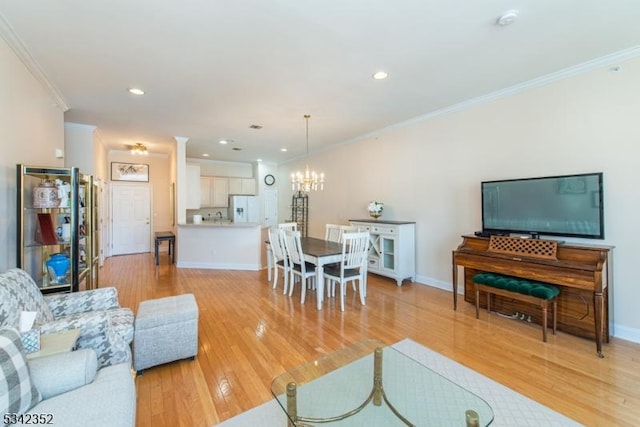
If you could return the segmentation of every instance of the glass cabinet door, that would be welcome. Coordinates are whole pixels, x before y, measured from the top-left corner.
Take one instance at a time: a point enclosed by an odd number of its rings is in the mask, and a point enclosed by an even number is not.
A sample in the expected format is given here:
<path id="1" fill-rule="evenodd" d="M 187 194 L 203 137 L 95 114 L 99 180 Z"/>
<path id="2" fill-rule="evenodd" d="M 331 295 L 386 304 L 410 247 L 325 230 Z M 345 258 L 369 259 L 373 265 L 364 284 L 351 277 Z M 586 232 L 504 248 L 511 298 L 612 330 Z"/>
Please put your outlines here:
<path id="1" fill-rule="evenodd" d="M 391 270 L 395 270 L 395 258 L 396 242 L 395 238 L 391 238 L 382 236 L 380 237 L 381 255 L 381 264 L 382 268 Z"/>
<path id="2" fill-rule="evenodd" d="M 91 244 L 92 228 L 91 208 L 93 189 L 93 181 L 91 175 L 79 174 L 78 201 L 78 217 L 77 242 L 77 284 L 84 283 L 84 289 L 91 289 L 91 276 L 90 272 L 91 266 L 91 252 L 92 248 Z"/>
<path id="3" fill-rule="evenodd" d="M 92 185 L 92 189 L 90 201 L 91 208 L 91 224 L 89 228 L 91 231 L 90 239 L 91 237 L 90 254 L 88 258 L 91 263 L 91 277 L 87 287 L 89 289 L 94 289 L 98 287 L 99 281 L 100 254 L 99 241 L 99 231 L 100 226 L 99 217 L 99 203 L 101 187 L 99 183 L 95 179 Z"/>
<path id="4" fill-rule="evenodd" d="M 17 165 L 17 266 L 30 274 L 43 293 L 79 291 L 81 285 L 90 286 L 90 263 L 87 256 L 91 243 L 90 215 L 92 210 L 87 198 L 92 189 L 92 176 L 80 174 L 78 168 L 64 168 Z"/>

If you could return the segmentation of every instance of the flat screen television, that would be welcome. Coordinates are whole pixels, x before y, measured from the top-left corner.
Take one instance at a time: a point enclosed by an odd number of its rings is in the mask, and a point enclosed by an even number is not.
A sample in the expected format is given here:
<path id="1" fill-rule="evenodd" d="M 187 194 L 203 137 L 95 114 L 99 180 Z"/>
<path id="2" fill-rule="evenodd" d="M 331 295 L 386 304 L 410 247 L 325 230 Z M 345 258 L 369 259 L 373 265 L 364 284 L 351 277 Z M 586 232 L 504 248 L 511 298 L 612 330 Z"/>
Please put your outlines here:
<path id="1" fill-rule="evenodd" d="M 482 204 L 482 226 L 484 235 L 497 234 L 528 234 L 535 237 L 542 235 L 598 239 L 604 239 L 603 180 L 603 173 L 587 173 L 581 174 L 481 182 Z"/>

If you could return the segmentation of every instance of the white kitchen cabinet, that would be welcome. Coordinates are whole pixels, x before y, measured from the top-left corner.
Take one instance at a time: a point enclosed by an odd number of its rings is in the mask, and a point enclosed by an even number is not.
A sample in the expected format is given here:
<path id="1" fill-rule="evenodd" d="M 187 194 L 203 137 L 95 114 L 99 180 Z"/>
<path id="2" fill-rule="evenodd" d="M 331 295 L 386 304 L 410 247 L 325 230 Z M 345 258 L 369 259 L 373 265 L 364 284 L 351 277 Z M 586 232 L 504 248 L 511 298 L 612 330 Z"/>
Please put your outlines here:
<path id="1" fill-rule="evenodd" d="M 201 206 L 201 194 L 200 169 L 199 165 L 186 164 L 186 180 L 187 184 L 186 188 L 187 192 L 186 205 L 186 209 L 199 209 Z"/>
<path id="2" fill-rule="evenodd" d="M 228 195 L 256 195 L 256 183 L 255 179 L 251 178 L 228 178 Z"/>
<path id="3" fill-rule="evenodd" d="M 401 286 L 404 279 L 414 280 L 416 275 L 415 268 L 415 222 L 375 220 L 350 220 L 350 224 L 370 232 L 370 241 L 368 259 L 368 272 L 374 273 L 395 279 L 398 286 Z"/>
<path id="4" fill-rule="evenodd" d="M 211 177 L 211 197 L 212 207 L 228 207 L 228 197 L 229 193 L 228 188 L 228 178 L 218 177 Z"/>
<path id="5" fill-rule="evenodd" d="M 204 176 L 200 178 L 200 199 L 201 207 L 228 207 L 228 179 L 224 177 L 208 177 Z"/>
<path id="6" fill-rule="evenodd" d="M 210 177 L 200 177 L 200 207 L 211 207 L 211 192 Z"/>

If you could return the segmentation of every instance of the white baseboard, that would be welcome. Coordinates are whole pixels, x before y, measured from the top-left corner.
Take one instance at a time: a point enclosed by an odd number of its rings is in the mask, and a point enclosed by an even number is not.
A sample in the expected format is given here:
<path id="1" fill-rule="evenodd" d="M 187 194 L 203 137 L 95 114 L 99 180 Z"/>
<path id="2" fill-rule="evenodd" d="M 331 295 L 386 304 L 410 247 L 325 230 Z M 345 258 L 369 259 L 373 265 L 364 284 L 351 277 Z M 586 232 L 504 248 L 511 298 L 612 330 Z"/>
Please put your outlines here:
<path id="1" fill-rule="evenodd" d="M 448 282 L 441 281 L 436 279 L 420 275 L 416 275 L 415 282 L 424 285 L 432 287 L 450 292 L 452 292 L 452 283 Z M 463 289 L 458 289 L 458 294 L 462 294 Z"/>
<path id="2" fill-rule="evenodd" d="M 612 334 L 614 337 L 633 342 L 640 343 L 640 329 L 635 328 L 631 328 L 626 326 L 614 323 L 614 330 Z"/>

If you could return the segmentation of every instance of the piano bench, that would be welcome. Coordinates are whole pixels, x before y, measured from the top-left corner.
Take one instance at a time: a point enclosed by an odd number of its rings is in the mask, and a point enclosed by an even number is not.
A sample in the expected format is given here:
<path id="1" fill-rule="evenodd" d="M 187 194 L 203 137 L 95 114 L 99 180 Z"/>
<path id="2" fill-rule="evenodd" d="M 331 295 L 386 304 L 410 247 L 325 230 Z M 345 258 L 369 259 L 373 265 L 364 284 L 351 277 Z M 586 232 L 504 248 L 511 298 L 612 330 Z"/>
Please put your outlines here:
<path id="1" fill-rule="evenodd" d="M 543 341 L 547 342 L 547 315 L 549 302 L 551 303 L 553 319 L 552 327 L 553 333 L 555 336 L 557 321 L 557 297 L 559 294 L 559 289 L 555 286 L 543 283 L 515 277 L 491 273 L 478 273 L 473 278 L 474 288 L 475 292 L 476 318 L 479 318 L 479 293 L 482 291 L 487 293 L 487 310 L 490 314 L 491 308 L 491 295 L 498 295 L 519 301 L 538 305 L 542 311 L 542 321 Z"/>

